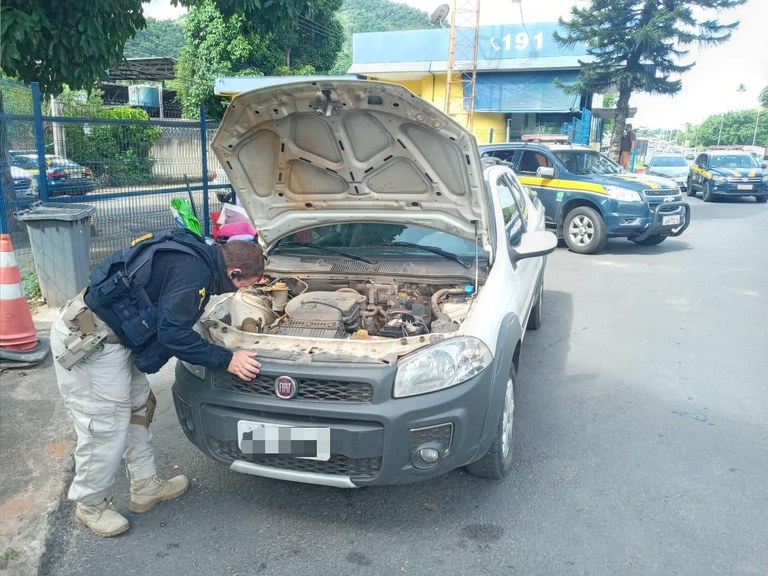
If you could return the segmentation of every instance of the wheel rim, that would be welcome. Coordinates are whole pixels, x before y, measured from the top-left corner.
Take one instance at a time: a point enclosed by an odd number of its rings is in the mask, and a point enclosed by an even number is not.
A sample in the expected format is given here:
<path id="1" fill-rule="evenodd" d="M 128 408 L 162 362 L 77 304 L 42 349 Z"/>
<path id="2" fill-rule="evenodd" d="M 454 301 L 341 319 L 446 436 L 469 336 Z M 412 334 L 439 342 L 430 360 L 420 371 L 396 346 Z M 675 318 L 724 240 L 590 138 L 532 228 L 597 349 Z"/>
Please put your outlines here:
<path id="1" fill-rule="evenodd" d="M 593 241 L 595 233 L 594 224 L 591 219 L 583 215 L 578 215 L 571 220 L 568 231 L 571 240 L 578 246 L 586 246 Z"/>
<path id="2" fill-rule="evenodd" d="M 505 399 L 502 418 L 502 452 L 505 459 L 511 450 L 513 439 L 514 405 L 514 382 L 510 376 L 506 384 Z"/>

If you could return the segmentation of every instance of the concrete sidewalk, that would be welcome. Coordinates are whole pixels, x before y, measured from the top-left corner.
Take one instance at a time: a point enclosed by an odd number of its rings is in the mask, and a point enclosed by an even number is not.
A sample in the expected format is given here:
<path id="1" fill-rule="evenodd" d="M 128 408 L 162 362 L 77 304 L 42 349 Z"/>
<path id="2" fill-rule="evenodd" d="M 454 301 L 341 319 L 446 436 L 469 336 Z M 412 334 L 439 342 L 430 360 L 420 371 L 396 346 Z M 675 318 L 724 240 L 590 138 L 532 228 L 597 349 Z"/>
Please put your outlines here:
<path id="1" fill-rule="evenodd" d="M 74 469 L 71 455 L 75 436 L 58 390 L 51 356 L 42 364 L 32 368 L 0 370 L 0 575 L 10 574 L 23 576 L 37 574 L 41 557 L 45 550 L 48 523 L 53 514 L 67 505 L 66 494 Z M 56 311 L 43 306 L 33 317 L 40 337 L 47 337 Z"/>

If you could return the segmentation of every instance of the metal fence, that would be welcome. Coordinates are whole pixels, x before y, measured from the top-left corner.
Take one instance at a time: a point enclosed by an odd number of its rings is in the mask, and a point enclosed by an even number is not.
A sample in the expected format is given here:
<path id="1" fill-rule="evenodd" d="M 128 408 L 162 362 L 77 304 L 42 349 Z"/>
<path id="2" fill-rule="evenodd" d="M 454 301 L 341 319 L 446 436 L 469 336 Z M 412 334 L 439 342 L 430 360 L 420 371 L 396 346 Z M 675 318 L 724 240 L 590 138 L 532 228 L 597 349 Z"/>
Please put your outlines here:
<path id="1" fill-rule="evenodd" d="M 132 114 L 130 110 L 105 109 L 90 117 L 76 115 L 86 107 L 75 103 L 44 102 L 36 85 L 30 88 L 3 79 L 0 84 L 3 93 L 4 111 L 0 118 L 5 130 L 11 163 L 29 172 L 36 180 L 36 191 L 0 190 L 0 228 L 10 233 L 23 275 L 34 270 L 26 227 L 13 214 L 37 201 L 91 204 L 96 210 L 91 222 L 91 266 L 139 235 L 176 226 L 170 210 L 170 200 L 175 197 L 191 198 L 207 236 L 210 229 L 210 213 L 221 208 L 215 191 L 228 187 L 214 182 L 218 165 L 210 152 L 209 144 L 217 126 L 207 121 L 203 106 L 200 120 L 149 120 L 118 117 Z"/>

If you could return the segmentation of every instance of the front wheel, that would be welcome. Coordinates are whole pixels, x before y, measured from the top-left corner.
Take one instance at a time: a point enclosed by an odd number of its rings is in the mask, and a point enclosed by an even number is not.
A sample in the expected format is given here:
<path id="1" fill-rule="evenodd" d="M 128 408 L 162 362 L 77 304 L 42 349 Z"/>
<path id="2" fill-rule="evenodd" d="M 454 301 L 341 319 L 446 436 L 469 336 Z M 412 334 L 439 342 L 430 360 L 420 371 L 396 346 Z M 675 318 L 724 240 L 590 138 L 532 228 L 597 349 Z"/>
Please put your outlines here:
<path id="1" fill-rule="evenodd" d="M 493 442 L 489 450 L 481 459 L 466 466 L 467 471 L 477 477 L 492 479 L 501 479 L 507 474 L 512 465 L 515 425 L 514 410 L 515 406 L 514 395 L 516 375 L 514 368 L 505 386 L 504 402 Z"/>
<path id="2" fill-rule="evenodd" d="M 689 196 L 695 197 L 696 196 L 696 192 L 693 187 L 693 180 L 689 176 L 687 184 L 686 193 Z"/>
<path id="3" fill-rule="evenodd" d="M 640 246 L 654 246 L 660 244 L 668 237 L 663 235 L 651 235 L 641 240 L 631 240 L 636 244 Z"/>
<path id="4" fill-rule="evenodd" d="M 580 254 L 592 254 L 602 249 L 607 242 L 607 231 L 603 220 L 599 213 L 593 209 L 585 206 L 581 206 L 574 209 L 567 214 L 564 224 L 564 238 L 570 250 Z"/>
<path id="5" fill-rule="evenodd" d="M 755 199 L 757 203 L 764 203 L 768 202 L 768 194 L 765 194 L 756 196 L 755 195 Z"/>
<path id="6" fill-rule="evenodd" d="M 703 190 L 703 198 L 704 202 L 713 202 L 715 199 L 715 195 L 712 189 L 711 182 L 707 181 L 704 185 Z"/>

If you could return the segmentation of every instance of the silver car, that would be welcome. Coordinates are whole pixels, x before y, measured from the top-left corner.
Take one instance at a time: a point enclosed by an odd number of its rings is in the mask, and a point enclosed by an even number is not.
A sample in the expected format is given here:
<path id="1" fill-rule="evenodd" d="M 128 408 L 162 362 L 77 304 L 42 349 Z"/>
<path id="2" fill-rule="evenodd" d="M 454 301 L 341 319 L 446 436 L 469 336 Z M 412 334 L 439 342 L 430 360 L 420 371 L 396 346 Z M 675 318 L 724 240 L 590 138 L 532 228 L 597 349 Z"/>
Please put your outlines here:
<path id="1" fill-rule="evenodd" d="M 690 168 L 690 163 L 682 154 L 668 153 L 663 154 L 656 154 L 651 158 L 646 167 L 646 174 L 651 175 L 660 176 L 669 178 L 675 181 L 682 190 L 685 190 L 687 186 L 687 180 Z"/>
<path id="2" fill-rule="evenodd" d="M 172 395 L 183 431 L 203 452 L 235 471 L 285 480 L 346 487 L 421 481 L 463 466 L 479 477 L 501 478 L 511 467 L 514 440 L 515 382 L 526 328 L 537 329 L 542 321 L 545 256 L 556 247 L 556 236 L 544 230 L 544 207 L 535 195 L 529 194 L 508 166 L 482 166 L 474 136 L 429 103 L 395 84 L 343 79 L 274 86 L 238 95 L 231 103 L 211 145 L 269 253 L 266 282 L 211 301 L 197 328 L 211 342 L 233 349 L 257 350 L 263 369 L 253 381 L 243 381 L 226 372 L 179 361 Z"/>

